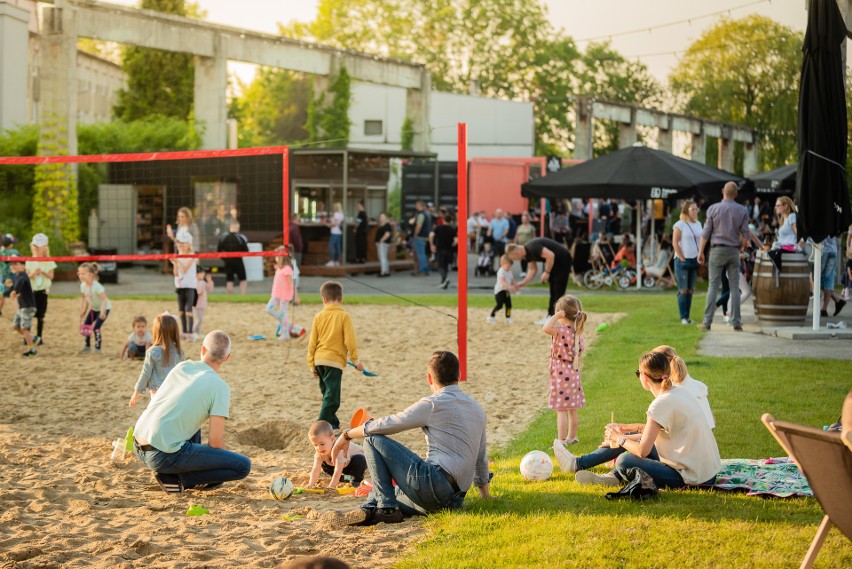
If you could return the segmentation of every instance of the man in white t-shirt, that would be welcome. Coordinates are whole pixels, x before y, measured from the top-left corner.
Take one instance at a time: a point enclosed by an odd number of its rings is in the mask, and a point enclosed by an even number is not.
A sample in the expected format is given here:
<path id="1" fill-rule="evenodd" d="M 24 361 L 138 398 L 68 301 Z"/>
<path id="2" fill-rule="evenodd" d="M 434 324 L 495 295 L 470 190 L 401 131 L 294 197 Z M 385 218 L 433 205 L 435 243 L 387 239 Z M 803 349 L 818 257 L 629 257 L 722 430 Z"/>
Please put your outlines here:
<path id="1" fill-rule="evenodd" d="M 154 471 L 157 482 L 166 493 L 180 493 L 187 489 L 212 489 L 227 481 L 243 479 L 249 474 L 252 465 L 249 458 L 225 449 L 224 440 L 225 421 L 229 415 L 230 399 L 230 388 L 217 373 L 230 356 L 231 340 L 222 330 L 214 330 L 205 337 L 201 350 L 201 361 L 185 361 L 178 364 L 170 373 L 152 401 L 137 421 L 134 431 L 136 456 L 149 468 Z M 209 432 L 207 445 L 201 444 L 201 424 L 208 420 Z"/>

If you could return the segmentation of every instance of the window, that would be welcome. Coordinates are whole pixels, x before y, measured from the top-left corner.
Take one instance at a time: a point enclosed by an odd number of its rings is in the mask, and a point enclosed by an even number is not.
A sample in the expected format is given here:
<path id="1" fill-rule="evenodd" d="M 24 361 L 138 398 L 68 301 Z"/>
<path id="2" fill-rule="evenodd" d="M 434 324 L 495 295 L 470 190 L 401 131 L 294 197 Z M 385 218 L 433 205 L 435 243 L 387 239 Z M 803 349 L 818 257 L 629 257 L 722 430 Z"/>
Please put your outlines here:
<path id="1" fill-rule="evenodd" d="M 383 122 L 380 120 L 364 120 L 364 135 L 369 136 L 381 136 L 383 133 Z"/>

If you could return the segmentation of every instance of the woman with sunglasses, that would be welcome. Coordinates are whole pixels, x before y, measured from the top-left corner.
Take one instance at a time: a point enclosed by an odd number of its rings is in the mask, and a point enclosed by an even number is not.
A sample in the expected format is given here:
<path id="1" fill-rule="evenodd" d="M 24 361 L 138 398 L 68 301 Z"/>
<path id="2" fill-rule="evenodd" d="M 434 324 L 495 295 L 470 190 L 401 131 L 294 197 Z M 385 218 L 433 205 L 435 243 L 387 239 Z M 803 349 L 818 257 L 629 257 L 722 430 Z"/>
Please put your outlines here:
<path id="1" fill-rule="evenodd" d="M 564 472 L 576 472 L 576 480 L 581 484 L 601 484 L 620 487 L 628 478 L 627 469 L 639 467 L 652 477 L 659 488 L 679 488 L 685 486 L 712 484 L 721 466 L 720 456 L 710 423 L 694 393 L 680 384 L 687 378 L 686 367 L 681 358 L 661 351 L 652 351 L 643 355 L 635 373 L 643 388 L 655 396 L 647 411 L 646 424 L 622 425 L 607 425 L 605 445 L 586 455 L 576 457 L 566 450 L 557 454 L 557 459 Z M 616 458 L 615 469 L 607 474 L 598 474 L 585 470 Z"/>

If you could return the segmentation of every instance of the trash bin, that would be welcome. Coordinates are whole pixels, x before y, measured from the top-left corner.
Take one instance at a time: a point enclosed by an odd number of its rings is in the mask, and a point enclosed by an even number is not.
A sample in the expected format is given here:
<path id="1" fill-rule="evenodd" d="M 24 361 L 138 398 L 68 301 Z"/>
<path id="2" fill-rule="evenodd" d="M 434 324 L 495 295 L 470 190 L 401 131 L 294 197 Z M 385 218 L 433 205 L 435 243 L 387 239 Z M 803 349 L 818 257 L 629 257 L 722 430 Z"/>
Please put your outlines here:
<path id="1" fill-rule="evenodd" d="M 246 272 L 246 280 L 249 282 L 256 282 L 263 281 L 263 257 L 252 256 L 254 257 L 244 257 L 243 261 Z M 263 249 L 262 243 L 248 243 L 249 252 L 261 252 Z"/>
<path id="2" fill-rule="evenodd" d="M 118 284 L 118 269 L 116 261 L 97 261 L 100 268 L 98 275 L 100 282 Z M 102 248 L 98 249 L 90 249 L 90 254 L 94 256 L 108 256 L 117 255 L 118 253 L 116 248 Z"/>

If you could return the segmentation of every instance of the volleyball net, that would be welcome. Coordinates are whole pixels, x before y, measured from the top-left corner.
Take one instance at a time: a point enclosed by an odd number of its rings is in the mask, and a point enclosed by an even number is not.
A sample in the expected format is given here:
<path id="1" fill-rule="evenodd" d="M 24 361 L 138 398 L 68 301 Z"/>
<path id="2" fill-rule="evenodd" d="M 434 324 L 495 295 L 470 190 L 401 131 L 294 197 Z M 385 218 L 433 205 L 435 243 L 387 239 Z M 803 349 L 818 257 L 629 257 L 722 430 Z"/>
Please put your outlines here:
<path id="1" fill-rule="evenodd" d="M 16 191 L 14 185 L 34 181 L 33 202 L 41 203 L 42 217 L 34 219 L 33 230 L 46 233 L 52 245 L 62 243 L 62 249 L 75 253 L 27 259 L 61 262 L 156 262 L 176 257 L 173 236 L 182 228 L 193 236 L 193 254 L 180 256 L 212 260 L 233 257 L 272 257 L 276 246 L 289 243 L 289 149 L 284 146 L 228 150 L 60 156 L 0 157 L 0 193 Z M 250 243 L 267 243 L 267 251 L 219 251 L 227 235 L 241 232 Z M 68 238 L 68 221 L 62 216 L 77 216 L 76 223 L 78 242 Z M 76 184 L 77 193 L 63 194 L 63 184 Z M 0 217 L 0 233 L 5 233 L 3 221 Z"/>

